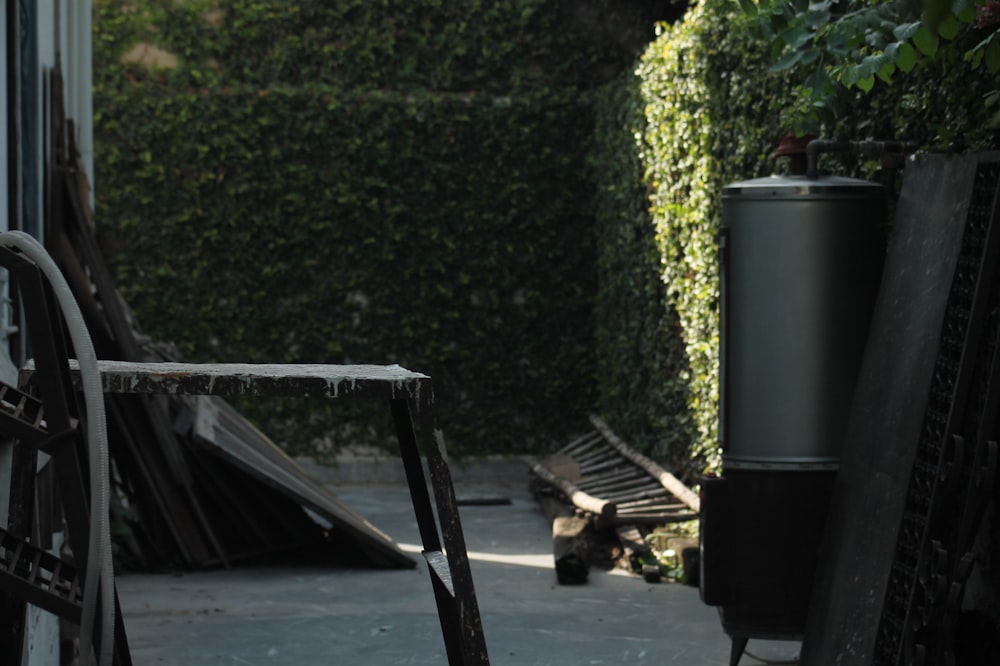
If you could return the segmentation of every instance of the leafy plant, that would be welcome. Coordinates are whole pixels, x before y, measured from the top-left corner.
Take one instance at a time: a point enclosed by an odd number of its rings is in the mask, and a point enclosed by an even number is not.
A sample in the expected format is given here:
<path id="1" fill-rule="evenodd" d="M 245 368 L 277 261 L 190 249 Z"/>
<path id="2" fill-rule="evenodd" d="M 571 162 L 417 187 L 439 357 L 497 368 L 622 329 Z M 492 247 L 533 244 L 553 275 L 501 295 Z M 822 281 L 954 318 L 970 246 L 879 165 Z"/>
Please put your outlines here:
<path id="1" fill-rule="evenodd" d="M 771 44 L 772 73 L 795 69 L 800 76 L 796 124 L 799 131 L 814 130 L 843 116 L 853 88 L 868 93 L 880 82 L 884 85 L 891 84 L 896 77 L 924 67 L 934 61 L 943 62 L 947 68 L 961 67 L 963 62 L 992 79 L 1000 70 L 1000 39 L 995 37 L 1000 22 L 999 5 L 993 0 L 930 0 L 926 6 L 919 0 L 894 0 L 850 3 L 827 0 L 812 3 L 805 0 L 740 0 L 744 11 L 756 21 L 759 34 Z M 997 91 L 992 91 L 981 101 L 988 106 L 997 103 Z"/>
<path id="2" fill-rule="evenodd" d="M 615 423 L 615 429 L 626 436 L 630 444 L 678 471 L 690 467 L 690 451 L 698 436 L 687 400 L 689 364 L 677 311 L 670 302 L 662 279 L 663 266 L 653 223 L 650 218 L 647 186 L 643 182 L 643 165 L 634 137 L 643 135 L 645 126 L 644 103 L 635 75 L 630 72 L 601 90 L 597 105 L 597 125 L 590 167 L 597 186 L 595 200 L 597 256 L 597 289 L 595 301 L 596 362 L 597 410 Z"/>
<path id="3" fill-rule="evenodd" d="M 95 4 L 95 186 L 99 220 L 118 250 L 112 258 L 122 289 L 146 334 L 176 343 L 188 361 L 398 363 L 433 376 L 442 421 L 452 453 L 536 451 L 581 429 L 595 402 L 593 324 L 595 253 L 591 174 L 585 167 L 594 125 L 592 90 L 604 68 L 630 65 L 608 41 L 572 20 L 567 4 L 541 0 L 503 2 L 211 0 L 98 0 Z M 268 434 L 298 453 L 330 454 L 343 442 L 383 445 L 391 441 L 391 421 L 379 411 L 287 401 L 242 406 Z"/>

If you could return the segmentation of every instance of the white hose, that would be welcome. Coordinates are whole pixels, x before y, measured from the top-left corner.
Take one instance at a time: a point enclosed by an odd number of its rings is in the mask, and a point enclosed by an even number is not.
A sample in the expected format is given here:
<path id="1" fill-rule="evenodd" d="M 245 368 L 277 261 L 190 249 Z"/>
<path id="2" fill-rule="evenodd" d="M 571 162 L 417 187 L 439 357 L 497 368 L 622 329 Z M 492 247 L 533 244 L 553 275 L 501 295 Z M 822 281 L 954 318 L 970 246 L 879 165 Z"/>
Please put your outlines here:
<path id="1" fill-rule="evenodd" d="M 82 664 L 89 664 L 92 638 L 99 589 L 102 613 L 100 666 L 110 666 L 113 654 L 115 611 L 113 567 L 109 521 L 109 461 L 103 388 L 97 366 L 96 354 L 79 306 L 60 270 L 41 244 L 30 235 L 20 231 L 0 232 L 0 245 L 18 249 L 36 264 L 49 281 L 64 317 L 72 344 L 79 363 L 87 418 L 87 442 L 90 477 L 90 524 L 86 572 L 84 581 L 83 604 L 80 632 Z"/>

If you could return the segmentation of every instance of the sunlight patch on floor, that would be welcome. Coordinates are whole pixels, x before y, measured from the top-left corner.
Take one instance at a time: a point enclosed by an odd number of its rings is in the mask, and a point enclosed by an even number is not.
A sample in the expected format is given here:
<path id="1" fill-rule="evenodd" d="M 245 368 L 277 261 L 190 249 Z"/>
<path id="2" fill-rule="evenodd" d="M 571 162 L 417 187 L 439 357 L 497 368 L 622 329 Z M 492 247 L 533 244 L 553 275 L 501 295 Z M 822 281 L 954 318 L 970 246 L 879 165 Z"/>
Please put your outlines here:
<path id="1" fill-rule="evenodd" d="M 537 554 L 501 554 L 473 551 L 468 551 L 469 561 L 477 561 L 548 569 L 552 569 L 554 565 L 552 554 L 541 555 Z M 399 543 L 400 550 L 411 553 L 421 553 L 423 549 L 420 545 Z"/>

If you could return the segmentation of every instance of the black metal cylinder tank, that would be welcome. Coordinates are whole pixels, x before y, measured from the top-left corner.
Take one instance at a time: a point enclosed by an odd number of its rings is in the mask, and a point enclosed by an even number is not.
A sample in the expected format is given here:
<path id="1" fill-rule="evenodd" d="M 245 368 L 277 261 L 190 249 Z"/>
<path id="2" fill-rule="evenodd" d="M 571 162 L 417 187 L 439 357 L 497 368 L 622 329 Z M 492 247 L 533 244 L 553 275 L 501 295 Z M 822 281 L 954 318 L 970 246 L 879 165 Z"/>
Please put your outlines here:
<path id="1" fill-rule="evenodd" d="M 705 603 L 721 607 L 722 626 L 734 640 L 733 663 L 737 662 L 748 637 L 795 638 L 803 633 L 818 552 L 851 402 L 880 280 L 885 246 L 886 197 L 883 186 L 854 179 L 773 176 L 733 184 L 724 188 L 720 251 L 721 302 L 720 413 L 719 433 L 723 451 L 721 477 L 702 480 L 700 592 Z"/>
<path id="2" fill-rule="evenodd" d="M 884 252 L 885 195 L 883 186 L 859 180 L 829 177 L 815 179 L 773 176 L 725 186 L 720 240 L 722 284 L 721 395 L 720 433 L 725 467 L 774 467 L 837 463 L 847 413 L 863 351 L 880 276 Z"/>

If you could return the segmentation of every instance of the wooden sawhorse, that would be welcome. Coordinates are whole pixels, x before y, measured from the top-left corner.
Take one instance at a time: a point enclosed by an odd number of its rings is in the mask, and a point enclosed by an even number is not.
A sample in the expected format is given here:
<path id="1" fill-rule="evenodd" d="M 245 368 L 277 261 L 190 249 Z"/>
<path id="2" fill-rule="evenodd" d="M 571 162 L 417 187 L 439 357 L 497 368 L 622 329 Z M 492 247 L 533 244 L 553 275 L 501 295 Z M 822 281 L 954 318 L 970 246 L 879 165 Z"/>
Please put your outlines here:
<path id="1" fill-rule="evenodd" d="M 488 666 L 489 660 L 442 433 L 437 423 L 431 377 L 394 365 L 201 364 L 98 361 L 98 367 L 105 393 L 126 393 L 280 397 L 358 398 L 387 400 L 390 405 L 425 557 L 429 571 L 450 666 Z M 417 421 L 433 489 L 433 502 L 427 486 L 410 409 L 411 403 L 416 409 Z M 80 387 L 79 367 L 70 360 L 72 382 Z M 22 371 L 21 385 L 30 380 L 31 366 Z"/>

